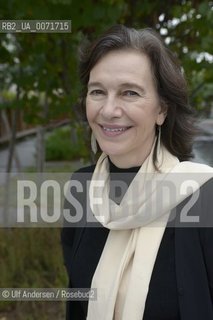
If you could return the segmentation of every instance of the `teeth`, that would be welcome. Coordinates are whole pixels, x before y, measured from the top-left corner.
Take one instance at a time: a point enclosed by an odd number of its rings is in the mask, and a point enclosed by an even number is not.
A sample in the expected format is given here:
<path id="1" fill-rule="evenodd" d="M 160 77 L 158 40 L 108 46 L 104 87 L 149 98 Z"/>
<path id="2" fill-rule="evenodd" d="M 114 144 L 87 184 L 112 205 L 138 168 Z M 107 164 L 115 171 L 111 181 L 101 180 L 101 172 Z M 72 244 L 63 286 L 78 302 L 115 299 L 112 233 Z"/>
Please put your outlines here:
<path id="1" fill-rule="evenodd" d="M 114 129 L 110 128 L 103 127 L 104 130 L 110 132 L 119 132 L 124 131 L 128 128 L 112 128 Z"/>

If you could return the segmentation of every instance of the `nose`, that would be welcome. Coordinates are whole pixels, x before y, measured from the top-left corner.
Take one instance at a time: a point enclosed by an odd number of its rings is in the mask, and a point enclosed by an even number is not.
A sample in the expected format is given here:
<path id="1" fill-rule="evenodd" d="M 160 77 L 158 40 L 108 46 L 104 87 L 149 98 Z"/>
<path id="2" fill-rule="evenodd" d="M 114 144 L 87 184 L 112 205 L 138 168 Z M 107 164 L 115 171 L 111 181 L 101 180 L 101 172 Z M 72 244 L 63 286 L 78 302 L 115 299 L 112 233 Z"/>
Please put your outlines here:
<path id="1" fill-rule="evenodd" d="M 100 113 L 104 118 L 109 119 L 116 118 L 120 118 L 122 115 L 122 109 L 117 98 L 114 96 L 107 96 L 105 100 L 102 105 L 101 110 L 100 108 Z"/>

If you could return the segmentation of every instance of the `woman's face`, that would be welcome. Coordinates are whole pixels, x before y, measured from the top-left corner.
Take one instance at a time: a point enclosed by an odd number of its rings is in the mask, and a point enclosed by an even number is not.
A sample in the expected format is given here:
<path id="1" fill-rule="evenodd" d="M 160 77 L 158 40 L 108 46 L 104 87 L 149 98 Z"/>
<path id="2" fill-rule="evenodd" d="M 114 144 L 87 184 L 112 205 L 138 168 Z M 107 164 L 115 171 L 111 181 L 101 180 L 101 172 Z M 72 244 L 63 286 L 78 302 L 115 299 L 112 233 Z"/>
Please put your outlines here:
<path id="1" fill-rule="evenodd" d="M 103 57 L 91 70 L 88 85 L 88 90 L 86 100 L 86 111 L 89 124 L 95 136 L 102 151 L 106 153 L 114 164 L 122 168 L 141 165 L 150 152 L 155 136 L 155 130 L 156 124 L 161 125 L 164 121 L 166 115 L 165 110 L 161 110 L 159 99 L 155 86 L 151 70 L 149 58 L 144 54 L 137 51 L 129 50 L 112 51 Z"/>

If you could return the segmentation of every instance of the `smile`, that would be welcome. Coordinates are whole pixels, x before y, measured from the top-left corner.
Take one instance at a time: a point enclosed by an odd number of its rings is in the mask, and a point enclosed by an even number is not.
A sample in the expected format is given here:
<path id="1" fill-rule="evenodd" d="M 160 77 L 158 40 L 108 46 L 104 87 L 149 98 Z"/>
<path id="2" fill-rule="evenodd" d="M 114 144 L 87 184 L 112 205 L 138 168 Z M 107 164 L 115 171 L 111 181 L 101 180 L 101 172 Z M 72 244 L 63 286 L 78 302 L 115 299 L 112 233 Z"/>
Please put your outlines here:
<path id="1" fill-rule="evenodd" d="M 112 137 L 120 135 L 127 131 L 127 130 L 131 128 L 131 127 L 127 126 L 129 127 L 124 127 L 108 126 L 104 126 L 100 125 L 101 128 L 103 133 L 105 133 L 103 134 L 109 137 Z"/>
<path id="2" fill-rule="evenodd" d="M 110 132 L 119 132 L 124 131 L 128 129 L 127 127 L 121 128 L 111 128 L 103 127 L 102 126 L 103 130 Z"/>

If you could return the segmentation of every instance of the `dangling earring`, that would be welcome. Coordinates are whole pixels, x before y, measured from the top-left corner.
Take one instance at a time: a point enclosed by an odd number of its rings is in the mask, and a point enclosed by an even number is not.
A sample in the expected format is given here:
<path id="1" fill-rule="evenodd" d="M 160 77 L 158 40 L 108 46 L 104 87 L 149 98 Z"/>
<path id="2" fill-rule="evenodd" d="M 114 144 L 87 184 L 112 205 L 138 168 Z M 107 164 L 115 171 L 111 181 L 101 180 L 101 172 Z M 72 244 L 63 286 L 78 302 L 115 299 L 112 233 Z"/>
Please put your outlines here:
<path id="1" fill-rule="evenodd" d="M 161 127 L 162 126 L 158 125 L 158 130 L 157 145 L 157 156 L 161 155 L 160 154 L 161 142 Z"/>
<path id="2" fill-rule="evenodd" d="M 91 138 L 91 148 L 94 154 L 98 153 L 97 152 L 97 144 L 95 136 L 93 132 L 92 131 Z"/>

